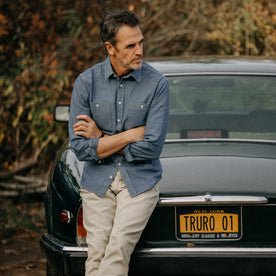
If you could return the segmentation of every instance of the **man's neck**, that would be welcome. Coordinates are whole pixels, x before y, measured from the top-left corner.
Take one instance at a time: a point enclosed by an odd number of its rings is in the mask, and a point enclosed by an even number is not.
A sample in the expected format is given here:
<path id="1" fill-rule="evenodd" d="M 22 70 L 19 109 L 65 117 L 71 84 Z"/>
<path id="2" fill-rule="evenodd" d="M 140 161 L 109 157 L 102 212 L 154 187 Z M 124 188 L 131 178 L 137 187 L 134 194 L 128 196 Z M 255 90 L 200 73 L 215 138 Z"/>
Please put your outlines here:
<path id="1" fill-rule="evenodd" d="M 120 78 L 126 75 L 132 71 L 132 70 L 127 68 L 123 68 L 117 61 L 115 58 L 111 57 L 110 58 L 110 62 L 113 69 L 113 70 L 119 78 Z"/>

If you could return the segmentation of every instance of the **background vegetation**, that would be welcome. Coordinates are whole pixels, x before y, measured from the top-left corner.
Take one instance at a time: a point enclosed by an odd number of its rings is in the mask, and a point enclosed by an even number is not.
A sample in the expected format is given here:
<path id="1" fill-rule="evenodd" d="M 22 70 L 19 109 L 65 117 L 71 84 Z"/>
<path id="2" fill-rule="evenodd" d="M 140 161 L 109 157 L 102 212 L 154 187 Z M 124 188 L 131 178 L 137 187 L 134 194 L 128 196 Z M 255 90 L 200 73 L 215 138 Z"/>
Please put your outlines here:
<path id="1" fill-rule="evenodd" d="M 5 179 L 36 173 L 47 173 L 56 151 L 67 135 L 67 125 L 53 122 L 53 108 L 56 103 L 69 103 L 72 89 L 76 76 L 87 68 L 106 57 L 98 36 L 98 26 L 105 12 L 114 8 L 128 8 L 137 13 L 143 23 L 143 30 L 145 38 L 145 56 L 227 55 L 276 56 L 276 1 L 264 0 L 134 0 L 114 0 L 110 1 L 92 0 L 35 0 L 0 0 L 0 128 L 0 178 Z"/>

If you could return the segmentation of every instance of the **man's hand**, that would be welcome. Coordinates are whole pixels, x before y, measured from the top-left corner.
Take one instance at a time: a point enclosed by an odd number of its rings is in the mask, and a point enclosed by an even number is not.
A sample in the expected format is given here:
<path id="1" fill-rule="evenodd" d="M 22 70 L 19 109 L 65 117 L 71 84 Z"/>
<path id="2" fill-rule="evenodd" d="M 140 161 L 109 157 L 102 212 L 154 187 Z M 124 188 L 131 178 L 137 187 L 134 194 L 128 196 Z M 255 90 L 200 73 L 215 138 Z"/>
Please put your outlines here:
<path id="1" fill-rule="evenodd" d="M 90 118 L 89 116 L 85 115 L 79 115 L 75 118 L 82 121 L 77 122 L 73 127 L 73 130 L 75 134 L 76 135 L 85 137 L 87 139 L 96 138 L 101 136 L 102 132 L 98 127 L 95 122 L 95 121 Z"/>

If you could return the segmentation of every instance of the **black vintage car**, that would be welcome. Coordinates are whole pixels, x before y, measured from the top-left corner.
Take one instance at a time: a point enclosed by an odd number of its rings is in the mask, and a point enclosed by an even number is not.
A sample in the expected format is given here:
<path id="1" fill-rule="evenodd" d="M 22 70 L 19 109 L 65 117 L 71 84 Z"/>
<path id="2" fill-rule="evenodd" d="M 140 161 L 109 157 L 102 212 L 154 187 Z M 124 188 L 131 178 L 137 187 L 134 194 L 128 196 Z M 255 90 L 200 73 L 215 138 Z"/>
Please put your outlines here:
<path id="1" fill-rule="evenodd" d="M 219 59 L 196 59 L 198 60 L 152 62 L 151 64 L 167 76 L 170 84 L 170 115 L 168 132 L 161 158 L 163 169 L 163 176 L 160 186 L 160 199 L 134 252 L 131 259 L 129 275 L 276 275 L 276 62 L 271 60 Z M 48 233 L 43 234 L 40 241 L 47 258 L 47 275 L 83 275 L 85 260 L 87 256 L 86 233 L 82 223 L 82 204 L 79 193 L 83 162 L 79 162 L 67 140 L 58 155 L 51 173 L 45 201 L 45 207 Z M 68 119 L 69 106 L 58 106 L 55 111 L 56 119 L 65 121 Z"/>

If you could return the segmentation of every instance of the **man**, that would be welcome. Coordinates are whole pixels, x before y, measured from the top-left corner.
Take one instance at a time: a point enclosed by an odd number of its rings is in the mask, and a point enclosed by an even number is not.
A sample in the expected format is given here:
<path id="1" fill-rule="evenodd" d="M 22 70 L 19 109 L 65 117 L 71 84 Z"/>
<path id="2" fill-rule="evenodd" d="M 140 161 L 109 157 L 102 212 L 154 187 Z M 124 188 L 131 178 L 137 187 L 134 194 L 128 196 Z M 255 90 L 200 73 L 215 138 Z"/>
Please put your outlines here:
<path id="1" fill-rule="evenodd" d="M 162 170 L 159 159 L 165 138 L 168 120 L 169 101 L 168 84 L 167 79 L 160 73 L 142 61 L 143 51 L 143 37 L 139 20 L 133 12 L 126 10 L 117 10 L 107 14 L 100 26 L 100 35 L 109 56 L 104 62 L 97 64 L 80 75 L 75 82 L 71 102 L 69 126 L 70 143 L 79 160 L 85 161 L 81 183 L 81 195 L 83 206 L 84 225 L 87 231 L 88 257 L 86 263 L 86 275 L 109 276 L 126 276 L 131 255 L 150 216 L 156 205 L 159 195 L 158 183 L 161 178 Z"/>

